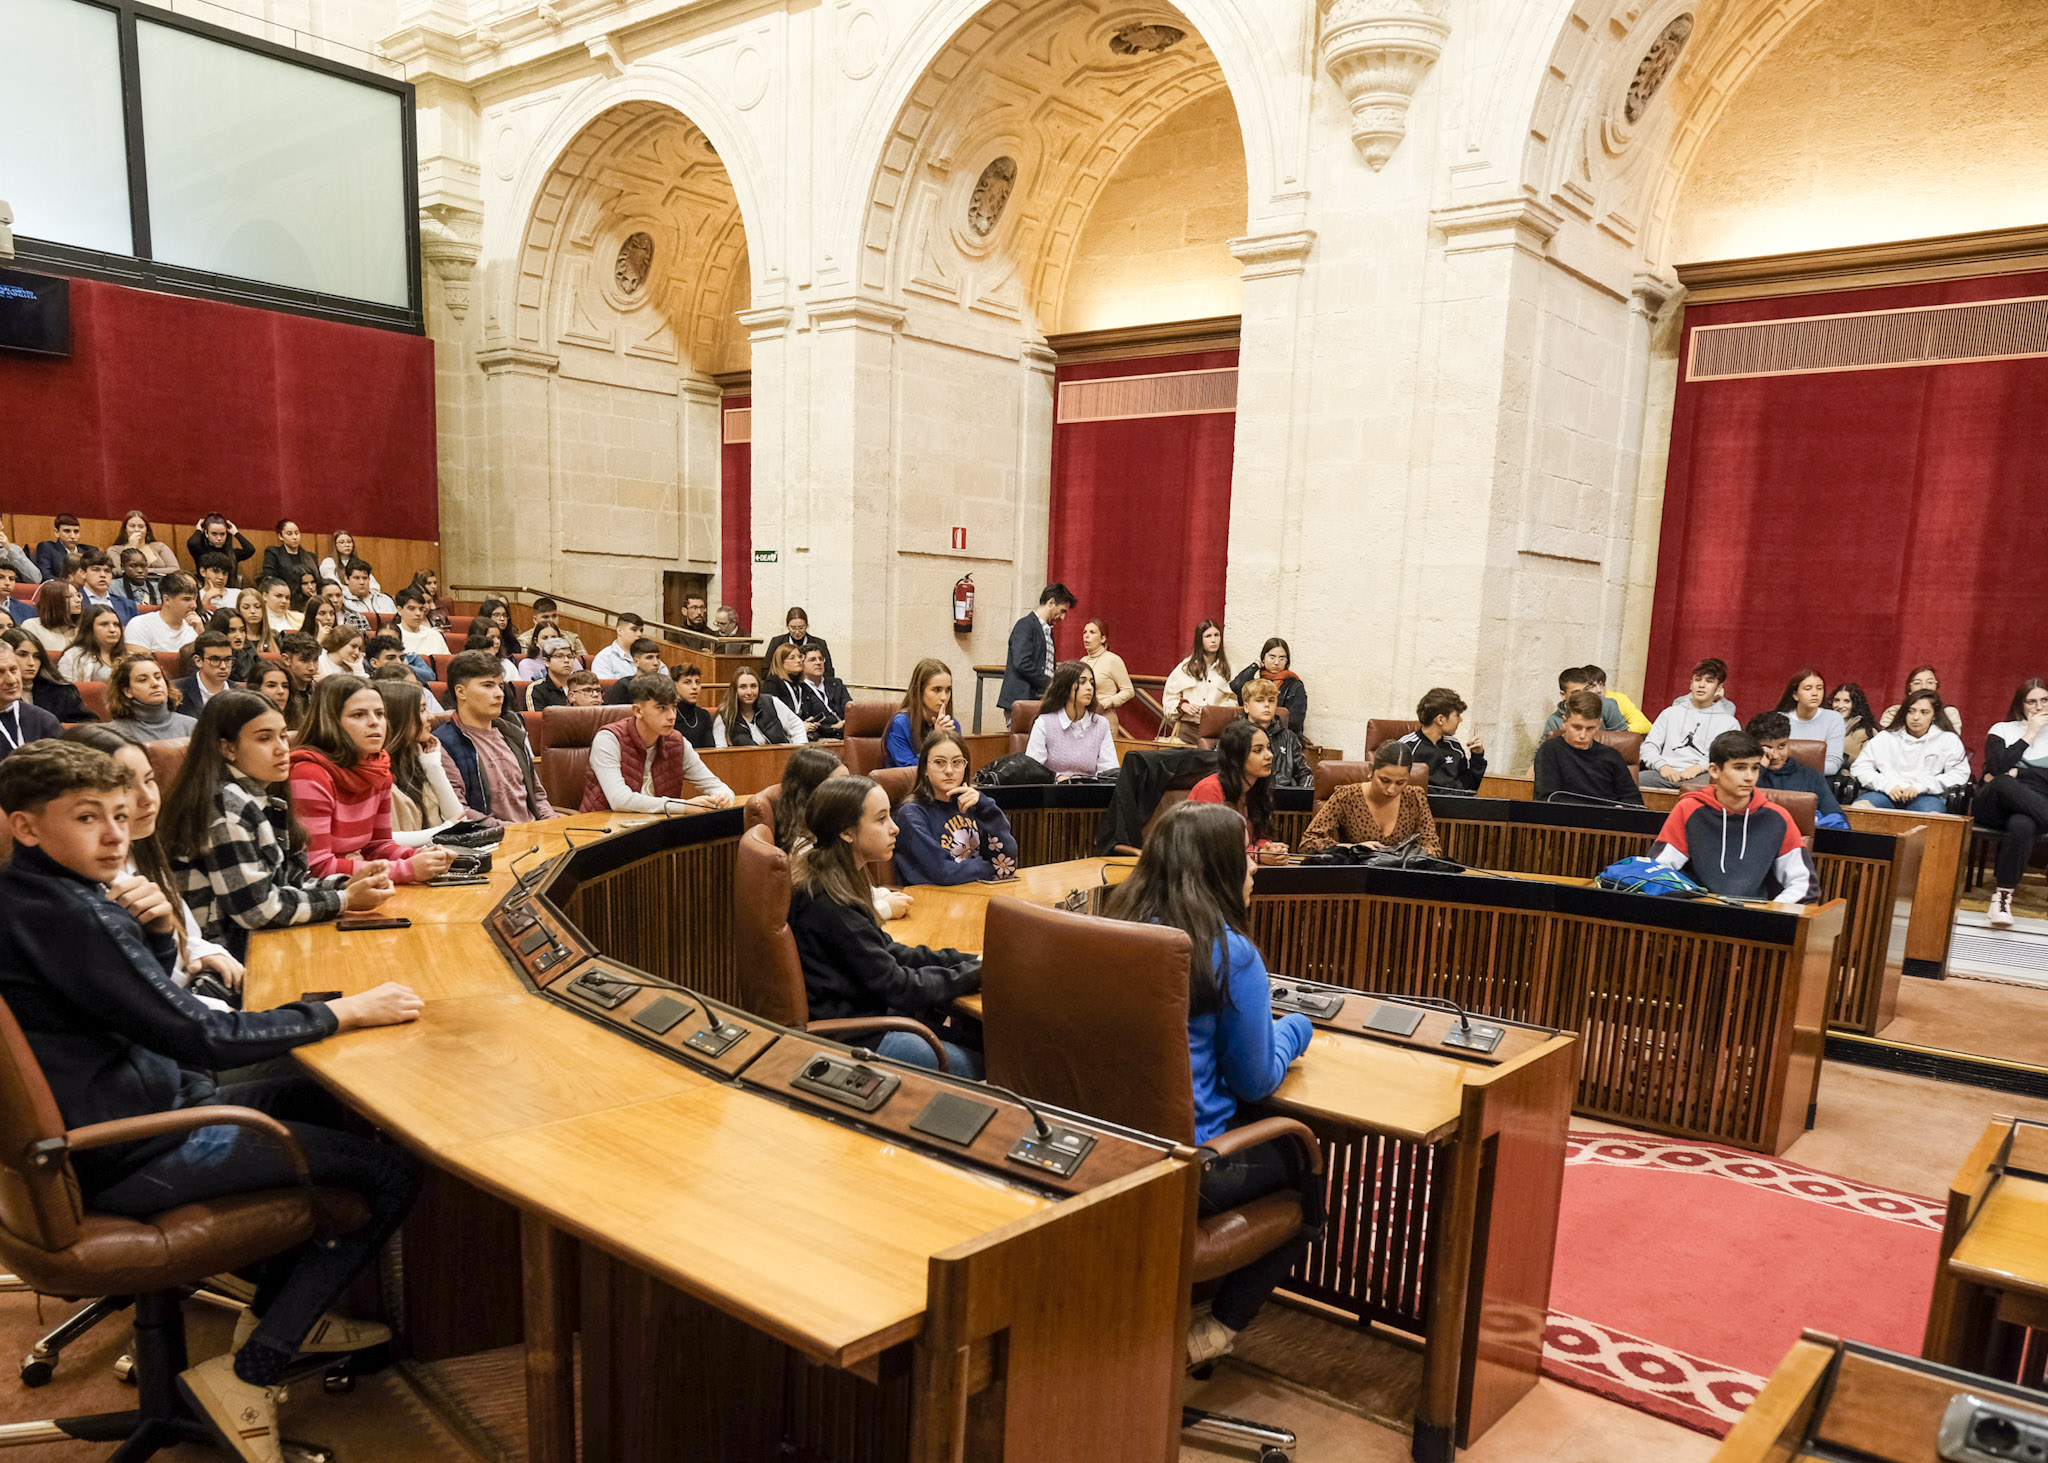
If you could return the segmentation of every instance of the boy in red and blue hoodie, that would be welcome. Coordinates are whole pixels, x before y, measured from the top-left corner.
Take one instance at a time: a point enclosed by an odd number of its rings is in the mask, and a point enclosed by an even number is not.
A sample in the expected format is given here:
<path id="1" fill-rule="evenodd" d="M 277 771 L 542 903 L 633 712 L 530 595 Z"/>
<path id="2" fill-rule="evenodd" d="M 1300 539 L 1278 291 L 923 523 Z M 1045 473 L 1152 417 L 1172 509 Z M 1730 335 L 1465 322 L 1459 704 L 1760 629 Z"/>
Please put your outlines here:
<path id="1" fill-rule="evenodd" d="M 1818 884 L 1810 856 L 1793 818 L 1756 787 L 1764 759 L 1762 743 L 1748 732 L 1736 730 L 1717 734 L 1708 750 L 1709 785 L 1684 794 L 1672 809 L 1651 852 L 1658 863 L 1682 871 L 1709 890 L 1727 897 L 1797 905 L 1817 898 Z"/>

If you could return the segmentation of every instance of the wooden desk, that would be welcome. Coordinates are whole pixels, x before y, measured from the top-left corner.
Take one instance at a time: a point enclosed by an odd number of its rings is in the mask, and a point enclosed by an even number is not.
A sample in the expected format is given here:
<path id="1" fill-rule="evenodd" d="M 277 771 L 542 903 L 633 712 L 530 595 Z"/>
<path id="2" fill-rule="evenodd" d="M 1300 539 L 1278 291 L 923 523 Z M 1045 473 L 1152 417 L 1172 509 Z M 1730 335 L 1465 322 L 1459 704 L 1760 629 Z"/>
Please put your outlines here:
<path id="1" fill-rule="evenodd" d="M 1954 1398 L 1968 1396 L 1994 1402 L 2048 1425 L 2048 1398 L 1984 1378 L 1808 1330 L 1794 1346 L 1714 1455 L 1715 1463 L 1783 1463 L 1796 1458 L 1861 1459 L 1877 1463 L 1937 1463 L 1937 1442 L 1945 1414 Z"/>
<path id="2" fill-rule="evenodd" d="M 422 1357 L 527 1340 L 530 1455 L 538 1463 L 570 1463 L 581 1375 L 582 1456 L 618 1463 L 770 1457 L 783 1447 L 830 1452 L 844 1436 L 873 1439 L 875 1457 L 931 1463 L 986 1454 L 1054 1463 L 1100 1450 L 1166 1463 L 1178 1455 L 1178 1393 L 1196 1169 L 1176 1155 L 1110 1135 L 1096 1151 L 1117 1161 L 1060 1187 L 948 1156 L 904 1128 L 937 1081 L 908 1075 L 890 1107 L 857 1123 L 841 1120 L 776 1076 L 694 1066 L 663 1052 L 660 1040 L 533 989 L 483 925 L 435 915 L 481 891 L 416 889 L 412 930 L 342 934 L 329 925 L 255 936 L 248 961 L 250 1006 L 277 1005 L 312 985 L 355 992 L 395 975 L 414 980 L 429 1000 L 418 1023 L 339 1036 L 296 1054 L 316 1077 L 436 1166 L 438 1176 L 406 1230 L 405 1335 Z M 637 908 L 641 927 L 668 927 L 696 912 L 690 880 L 675 871 L 729 865 L 738 812 L 638 822 L 552 868 L 519 903 L 559 925 L 570 955 L 549 977 L 566 983 L 591 952 L 551 902 L 617 904 L 638 864 L 655 864 L 655 898 Z M 807 1064 L 817 1045 L 742 1016 L 759 1031 L 736 1051 L 750 1069 Z M 516 840 L 562 848 L 581 818 L 517 829 Z M 1023 1129 L 1024 1112 L 996 1098 L 988 1135 Z M 655 999 L 643 991 L 621 1017 Z"/>
<path id="3" fill-rule="evenodd" d="M 1913 916 L 1926 832 L 1917 820 L 1903 831 L 1817 830 L 1812 851 L 1824 900 L 1844 900 L 1844 933 L 1830 977 L 1829 1026 L 1874 1035 L 1894 1018 Z M 1589 878 L 1619 859 L 1646 855 L 1662 825 L 1664 814 L 1650 810 L 1539 803 L 1511 799 L 1436 796 L 1430 801 L 1447 857 L 1476 867 L 1527 874 L 1556 872 Z"/>
<path id="4" fill-rule="evenodd" d="M 1424 1377 L 1415 1424 L 1414 1456 L 1428 1463 L 1448 1463 L 1455 1446 L 1470 1446 L 1536 1384 L 1549 1297 L 1566 1133 L 1579 1055 L 1575 1036 L 1513 1026 L 1495 1055 L 1453 1054 L 1441 1046 L 1456 1017 L 1431 1010 L 1410 1039 L 1369 1032 L 1363 1022 L 1378 1003 L 1351 997 L 1333 1020 L 1320 1023 L 1311 1044 L 1259 1111 L 1299 1118 L 1319 1136 L 1331 1182 L 1331 1219 L 1284 1287 L 1356 1318 L 1413 1336 L 1424 1344 Z M 985 915 L 992 898 L 1014 897 L 1054 905 L 1072 891 L 1097 888 L 1106 867 L 1136 861 L 1089 859 L 1034 870 L 998 885 L 913 886 L 913 911 L 889 930 L 900 941 L 982 951 Z M 958 1004 L 979 1015 L 978 995 Z"/>
<path id="5" fill-rule="evenodd" d="M 1923 1352 L 1927 1359 L 2035 1387 L 2043 1385 L 2048 1349 L 2048 1124 L 1994 1117 L 1951 1183 Z"/>

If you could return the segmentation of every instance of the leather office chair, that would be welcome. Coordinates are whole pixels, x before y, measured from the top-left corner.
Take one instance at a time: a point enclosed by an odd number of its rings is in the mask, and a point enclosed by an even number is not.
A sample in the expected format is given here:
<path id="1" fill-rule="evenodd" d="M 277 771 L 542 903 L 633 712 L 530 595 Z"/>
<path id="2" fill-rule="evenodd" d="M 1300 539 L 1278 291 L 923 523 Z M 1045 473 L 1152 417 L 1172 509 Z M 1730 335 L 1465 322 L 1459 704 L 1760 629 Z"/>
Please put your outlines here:
<path id="1" fill-rule="evenodd" d="M 1634 771 L 1641 772 L 1641 748 L 1647 734 L 1630 731 L 1607 731 L 1603 729 L 1595 734 L 1598 741 L 1617 750 Z"/>
<path id="2" fill-rule="evenodd" d="M 1795 790 L 1771 788 L 1763 790 L 1770 801 L 1784 809 L 1791 817 L 1810 846 L 1814 837 L 1818 800 L 1815 794 Z"/>
<path id="3" fill-rule="evenodd" d="M 144 750 L 156 777 L 159 788 L 167 792 L 179 775 L 189 747 L 189 739 L 181 738 L 145 744 Z"/>
<path id="4" fill-rule="evenodd" d="M 473 615 L 458 615 L 450 615 L 450 627 L 442 632 L 444 640 L 452 646 L 459 646 L 466 640 L 474 619 Z"/>
<path id="5" fill-rule="evenodd" d="M 1211 749 L 1215 748 L 1222 731 L 1243 714 L 1241 706 L 1233 702 L 1209 705 L 1203 709 L 1197 722 L 1196 735 L 1196 744 L 1201 747 Z"/>
<path id="6" fill-rule="evenodd" d="M 1344 760 L 1332 760 L 1319 763 L 1314 770 L 1312 809 L 1319 810 L 1341 786 L 1368 781 L 1372 770 L 1370 761 Z"/>
<path id="7" fill-rule="evenodd" d="M 772 834 L 782 787 L 777 782 L 748 798 L 743 811 L 743 830 L 765 824 Z M 892 810 L 901 804 L 915 785 L 915 768 L 878 769 L 869 777 L 889 793 Z"/>
<path id="8" fill-rule="evenodd" d="M 1032 726 L 1040 713 L 1041 701 L 1036 699 L 1015 701 L 1010 709 L 1008 721 L 1009 739 L 1008 752 L 1014 755 L 1027 751 Z"/>
<path id="9" fill-rule="evenodd" d="M 1789 752 L 1792 759 L 1801 762 L 1817 773 L 1825 773 L 1826 741 L 1818 739 L 1794 739 L 1789 742 Z"/>
<path id="10" fill-rule="evenodd" d="M 983 1026 L 989 1081 L 1042 1101 L 1193 1146 L 1195 1122 L 1188 1041 L 1189 937 L 1178 929 L 1068 913 L 1012 899 L 989 900 L 985 938 Z M 1300 1191 L 1281 1191 L 1197 1221 L 1191 1276 L 1197 1285 L 1219 1279 L 1295 1239 L 1312 1216 Z M 1313 1133 L 1297 1119 L 1272 1117 L 1228 1130 L 1203 1146 L 1220 1158 L 1280 1137 L 1297 1143 L 1310 1173 L 1322 1173 L 1322 1154 Z M 1292 1433 L 1183 1409 L 1183 1426 L 1214 1429 L 1276 1449 L 1293 1446 Z"/>
<path id="11" fill-rule="evenodd" d="M 840 757 L 850 771 L 863 775 L 870 775 L 882 762 L 884 738 L 890 721 L 900 708 L 896 703 L 879 701 L 853 701 L 847 705 L 842 734 L 844 746 Z"/>
<path id="12" fill-rule="evenodd" d="M 166 680 L 172 682 L 192 673 L 189 664 L 189 658 L 185 651 L 177 652 L 156 652 L 152 653 Z"/>
<path id="13" fill-rule="evenodd" d="M 801 963 L 787 920 L 793 891 L 789 858 L 772 840 L 770 827 L 757 825 L 746 830 L 736 849 L 734 876 L 734 936 L 740 985 L 739 1004 L 754 1015 L 806 1033 L 845 1041 L 857 1034 L 899 1031 L 916 1035 L 931 1045 L 940 1070 L 950 1070 L 942 1044 L 930 1029 L 912 1018 L 897 1016 L 860 1017 L 811 1021 Z"/>
<path id="14" fill-rule="evenodd" d="M 1420 722 L 1415 720 L 1373 719 L 1368 720 L 1365 751 L 1369 755 L 1386 743 L 1420 730 Z"/>
<path id="15" fill-rule="evenodd" d="M 107 685 L 105 681 L 74 682 L 87 709 L 98 719 L 102 721 L 110 719 L 111 714 L 107 697 Z"/>
<path id="16" fill-rule="evenodd" d="M 139 1392 L 138 1409 L 12 1425 L 0 1447 L 71 1440 L 125 1441 L 115 1456 L 134 1460 L 182 1442 L 212 1443 L 212 1432 L 183 1404 L 175 1382 L 187 1365 L 183 1292 L 215 1274 L 242 1269 L 303 1244 L 322 1229 L 346 1231 L 369 1221 L 360 1198 L 348 1191 L 312 1187 L 303 1150 L 289 1129 L 267 1114 L 231 1105 L 202 1106 L 123 1118 L 67 1131 L 47 1082 L 10 1009 L 0 1001 L 0 1259 L 35 1292 L 74 1300 L 103 1297 L 116 1310 L 132 1297 L 135 1312 L 134 1377 Z M 93 1212 L 83 1202 L 68 1154 L 218 1125 L 250 1128 L 265 1134 L 286 1156 L 299 1186 L 190 1202 L 146 1219 Z"/>
<path id="17" fill-rule="evenodd" d="M 538 761 L 538 777 L 550 800 L 558 809 L 573 809 L 580 806 L 589 765 L 591 743 L 600 725 L 632 715 L 631 706 L 561 707 L 548 707 L 541 715 L 540 733 L 532 745 Z"/>

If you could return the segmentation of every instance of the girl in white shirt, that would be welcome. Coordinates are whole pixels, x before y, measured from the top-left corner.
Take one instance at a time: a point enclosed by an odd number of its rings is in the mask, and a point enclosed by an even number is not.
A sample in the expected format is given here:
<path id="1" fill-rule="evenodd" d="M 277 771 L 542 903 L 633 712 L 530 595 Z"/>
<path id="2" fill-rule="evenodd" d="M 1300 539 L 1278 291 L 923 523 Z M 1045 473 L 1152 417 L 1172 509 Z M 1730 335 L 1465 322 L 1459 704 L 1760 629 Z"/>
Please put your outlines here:
<path id="1" fill-rule="evenodd" d="M 346 674 L 367 679 L 367 672 L 363 664 L 364 640 L 362 632 L 351 626 L 339 625 L 323 633 L 320 642 L 323 648 L 314 679 L 319 680 L 335 674 Z"/>
<path id="2" fill-rule="evenodd" d="M 107 606 L 95 606 L 81 615 L 75 636 L 58 661 L 58 673 L 71 683 L 108 681 L 115 666 L 124 658 L 125 632 L 117 612 Z"/>
<path id="3" fill-rule="evenodd" d="M 1947 728 L 1939 694 L 1928 689 L 1908 694 L 1898 724 L 1873 736 L 1851 769 L 1853 777 L 1866 791 L 1856 799 L 1856 806 L 1934 813 L 1947 812 L 1943 794 L 1969 783 L 1968 755 L 1959 737 Z"/>
<path id="4" fill-rule="evenodd" d="M 1167 676 L 1161 704 L 1165 713 L 1158 739 L 1163 742 L 1177 741 L 1194 746 L 1202 711 L 1210 705 L 1235 701 L 1229 682 L 1230 674 L 1219 622 L 1206 618 L 1195 629 L 1190 655 Z"/>
<path id="5" fill-rule="evenodd" d="M 1084 661 L 1069 661 L 1058 666 L 1040 702 L 1040 711 L 1033 722 L 1026 754 L 1062 777 L 1100 776 L 1117 770 L 1118 762 L 1107 720 L 1094 711 L 1095 685 L 1093 672 Z"/>
<path id="6" fill-rule="evenodd" d="M 324 581 L 332 581 L 338 584 L 346 584 L 345 565 L 357 556 L 354 536 L 346 531 L 338 531 L 331 536 L 332 554 L 320 561 L 319 576 Z M 369 592 L 374 595 L 382 594 L 382 587 L 373 572 L 369 580 Z"/>

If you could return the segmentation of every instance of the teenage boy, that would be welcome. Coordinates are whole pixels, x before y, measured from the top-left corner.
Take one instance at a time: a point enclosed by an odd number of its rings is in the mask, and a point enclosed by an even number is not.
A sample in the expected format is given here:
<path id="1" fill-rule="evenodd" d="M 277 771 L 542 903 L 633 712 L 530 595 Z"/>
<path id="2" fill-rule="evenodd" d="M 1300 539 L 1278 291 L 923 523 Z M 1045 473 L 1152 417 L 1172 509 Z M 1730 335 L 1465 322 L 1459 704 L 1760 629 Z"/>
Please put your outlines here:
<path id="1" fill-rule="evenodd" d="M 386 666 L 392 666 L 404 671 L 422 687 L 430 710 L 438 711 L 443 709 L 435 699 L 431 688 L 434 678 L 431 666 L 418 656 L 408 654 L 397 637 L 389 632 L 369 637 L 364 646 L 364 676 Z"/>
<path id="2" fill-rule="evenodd" d="M 198 591 L 193 579 L 182 571 L 165 575 L 161 583 L 161 603 L 153 613 L 136 615 L 126 624 L 125 637 L 130 644 L 154 653 L 177 653 L 192 643 L 205 628 L 197 613 Z"/>
<path id="3" fill-rule="evenodd" d="M 390 1341 L 389 1328 L 328 1311 L 399 1225 L 416 1191 L 420 1166 L 400 1148 L 360 1135 L 361 1123 L 307 1076 L 287 1076 L 217 1087 L 211 1072 L 265 1063 L 338 1032 L 412 1021 L 423 1005 L 411 988 L 388 983 L 356 996 L 292 1002 L 266 1011 L 214 1010 L 179 986 L 179 916 L 161 889 L 127 870 L 132 776 L 101 751 L 60 740 L 42 743 L 0 765 L 0 798 L 14 842 L 14 857 L 0 874 L 0 988 L 51 1091 L 63 1126 L 74 1134 L 101 1124 L 218 1105 L 253 1108 L 289 1125 L 310 1171 L 294 1174 L 290 1159 L 262 1131 L 242 1126 L 177 1127 L 140 1141 L 96 1147 L 75 1143 L 68 1158 L 85 1208 L 145 1219 L 195 1203 L 310 1184 L 345 1188 L 364 1200 L 369 1222 L 304 1243 L 267 1264 L 254 1301 L 237 1326 L 233 1349 L 181 1372 L 177 1389 L 233 1457 L 278 1460 L 277 1390 L 297 1354 L 356 1351 Z"/>
<path id="4" fill-rule="evenodd" d="M 372 566 L 359 558 L 351 558 L 345 567 L 345 581 L 341 604 L 349 623 L 369 633 L 382 628 L 396 612 L 391 597 L 374 590 Z"/>
<path id="5" fill-rule="evenodd" d="M 1300 737 L 1278 718 L 1280 696 L 1278 684 L 1256 676 L 1244 685 L 1239 698 L 1246 717 L 1266 732 L 1273 757 L 1272 779 L 1274 787 L 1305 788 L 1313 786 L 1313 770 L 1308 764 Z"/>
<path id="6" fill-rule="evenodd" d="M 1643 799 L 1625 760 L 1616 749 L 1598 740 L 1598 733 L 1607 727 L 1605 714 L 1610 704 L 1582 685 L 1563 698 L 1563 720 L 1558 734 L 1539 743 L 1534 762 L 1534 797 L 1540 803 L 1559 793 L 1604 801 L 1642 805 Z"/>
<path id="7" fill-rule="evenodd" d="M 733 792 L 707 768 L 693 745 L 676 731 L 678 687 L 666 674 L 639 675 L 630 680 L 632 715 L 605 723 L 594 733 L 579 811 L 598 811 L 670 813 L 731 807 Z"/>
<path id="8" fill-rule="evenodd" d="M 137 614 L 137 603 L 116 594 L 114 588 L 113 561 L 105 551 L 93 546 L 85 546 L 77 556 L 81 573 L 80 584 L 81 610 L 103 605 L 114 609 L 124 626 Z"/>
<path id="9" fill-rule="evenodd" d="M 1692 668 L 1689 694 L 1675 699 L 1658 717 L 1642 745 L 1640 783 L 1645 788 L 1696 790 L 1707 787 L 1710 778 L 1708 753 L 1719 735 L 1740 730 L 1735 707 L 1721 695 L 1728 669 L 1721 659 L 1708 657 Z"/>
<path id="10" fill-rule="evenodd" d="M 229 689 L 234 661 L 234 653 L 227 635 L 209 630 L 195 639 L 192 650 L 194 673 L 173 683 L 180 698 L 177 703 L 184 715 L 195 716 L 207 701 Z"/>
<path id="11" fill-rule="evenodd" d="M 23 746 L 41 739 L 58 737 L 64 728 L 55 715 L 22 699 L 24 686 L 22 664 L 13 647 L 0 641 L 0 759 L 6 759 Z"/>
<path id="12" fill-rule="evenodd" d="M 447 682 L 457 715 L 433 732 L 442 745 L 442 762 L 452 787 L 469 809 L 498 823 L 509 824 L 543 820 L 556 815 L 538 778 L 521 717 L 506 712 L 502 665 L 495 653 L 465 650 L 450 662 Z"/>
<path id="13" fill-rule="evenodd" d="M 643 636 L 634 640 L 628 648 L 631 658 L 627 676 L 617 679 L 602 698 L 603 704 L 620 705 L 631 705 L 629 685 L 632 679 L 641 675 L 652 674 L 669 675 L 673 680 L 680 676 L 680 668 L 674 673 L 662 662 L 659 643 Z M 600 659 L 606 653 L 601 650 Z"/>
<path id="14" fill-rule="evenodd" d="M 1585 688 L 1593 691 L 1614 704 L 1624 717 L 1627 730 L 1646 735 L 1652 729 L 1652 722 L 1625 693 L 1608 689 L 1606 670 L 1597 665 L 1589 663 L 1579 669 L 1585 678 Z"/>
<path id="15" fill-rule="evenodd" d="M 1560 729 L 1567 715 L 1567 702 L 1574 693 L 1589 688 L 1585 667 L 1566 667 L 1558 676 L 1560 699 L 1544 724 L 1542 735 L 1547 738 Z M 1603 696 L 1600 730 L 1620 731 L 1628 729 L 1627 720 L 1616 703 Z"/>
<path id="16" fill-rule="evenodd" d="M 72 514 L 58 514 L 54 520 L 55 538 L 39 542 L 32 553 L 39 580 L 61 579 L 65 577 L 66 560 L 78 551 L 81 535 L 80 521 Z"/>
<path id="17" fill-rule="evenodd" d="M 1017 620 L 1009 636 L 1004 675 L 996 705 L 1006 714 L 1016 700 L 1040 697 L 1049 684 L 1057 662 L 1052 630 L 1077 603 L 1076 598 L 1063 583 L 1046 584 L 1035 608 Z"/>
<path id="18" fill-rule="evenodd" d="M 1740 729 L 1717 734 L 1707 752 L 1709 780 L 1706 786 L 1687 792 L 1671 810 L 1651 850 L 1658 863 L 1681 871 L 1716 894 L 1739 899 L 1768 898 L 1780 904 L 1802 904 L 1818 886 L 1810 856 L 1793 818 L 1757 788 L 1765 757 L 1759 739 Z"/>
<path id="19" fill-rule="evenodd" d="M 700 669 L 693 665 L 678 666 L 671 672 L 657 661 L 654 670 L 639 673 L 669 676 L 679 697 L 673 727 L 692 747 L 701 750 L 725 745 L 718 739 L 718 721 L 712 710 L 702 705 L 702 681 Z M 637 674 L 634 679 L 615 686 L 605 699 L 609 703 L 618 705 L 617 695 L 623 689 L 626 693 L 624 704 L 632 704 L 633 688 L 641 677 Z"/>
<path id="20" fill-rule="evenodd" d="M 1770 711 L 1751 718 L 1744 729 L 1762 745 L 1764 764 L 1757 785 L 1767 791 L 1780 789 L 1813 793 L 1817 799 L 1815 827 L 1844 830 L 1850 826 L 1824 774 L 1791 757 L 1791 723 L 1788 714 Z"/>
<path id="21" fill-rule="evenodd" d="M 1429 767 L 1428 783 L 1435 788 L 1477 791 L 1486 769 L 1483 743 L 1476 739 L 1467 744 L 1455 738 L 1467 705 L 1457 693 L 1447 688 L 1432 688 L 1418 702 L 1417 713 L 1420 729 L 1400 739 L 1410 750 L 1410 763 L 1421 762 Z"/>
<path id="22" fill-rule="evenodd" d="M 559 604 L 551 597 L 543 596 L 536 599 L 533 606 L 534 623 L 524 640 L 524 647 L 529 651 L 550 639 L 563 639 L 569 643 L 579 663 L 587 659 L 585 647 L 576 633 L 562 628 L 559 624 Z"/>
<path id="23" fill-rule="evenodd" d="M 568 696 L 572 678 L 577 673 L 574 654 L 565 640 L 552 640 L 542 644 L 541 673 L 532 679 L 528 691 L 528 704 L 534 711 L 544 711 L 547 707 L 573 704 Z M 522 670 L 527 663 L 522 661 Z"/>
<path id="24" fill-rule="evenodd" d="M 318 642 L 311 636 L 296 632 L 278 636 L 277 642 L 279 654 L 290 684 L 286 705 L 283 709 L 288 726 L 294 729 L 303 727 L 310 705 L 310 692 L 318 673 L 318 665 L 321 653 Z"/>
<path id="25" fill-rule="evenodd" d="M 221 608 L 233 608 L 238 598 L 238 592 L 230 583 L 233 573 L 233 561 L 227 554 L 210 552 L 201 555 L 196 566 L 200 580 L 200 605 L 203 613 L 209 614 Z"/>
<path id="26" fill-rule="evenodd" d="M 428 606 L 425 596 L 418 588 L 409 586 L 399 592 L 395 600 L 398 619 L 398 630 L 403 649 L 409 657 L 422 658 L 434 655 L 446 655 L 450 653 L 442 633 L 428 622 Z"/>
<path id="27" fill-rule="evenodd" d="M 624 613 L 617 620 L 615 641 L 598 652 L 590 667 L 603 680 L 618 680 L 629 679 L 638 673 L 635 663 L 637 643 L 644 639 L 644 622 L 638 614 Z"/>
<path id="28" fill-rule="evenodd" d="M 601 706 L 603 699 L 603 688 L 599 679 L 594 672 L 585 669 L 572 672 L 567 681 L 567 705 L 579 707 Z"/>
<path id="29" fill-rule="evenodd" d="M 111 583 L 110 592 L 117 601 L 125 599 L 132 607 L 131 614 L 160 604 L 160 592 L 157 583 L 148 574 L 149 558 L 142 550 L 132 547 L 121 549 L 119 556 L 120 573 Z"/>

